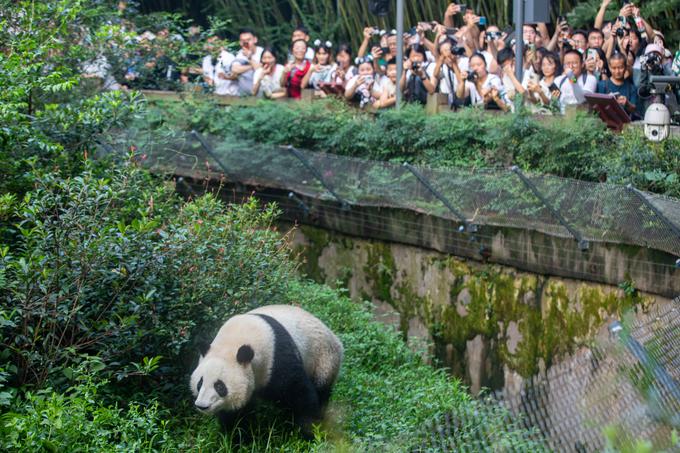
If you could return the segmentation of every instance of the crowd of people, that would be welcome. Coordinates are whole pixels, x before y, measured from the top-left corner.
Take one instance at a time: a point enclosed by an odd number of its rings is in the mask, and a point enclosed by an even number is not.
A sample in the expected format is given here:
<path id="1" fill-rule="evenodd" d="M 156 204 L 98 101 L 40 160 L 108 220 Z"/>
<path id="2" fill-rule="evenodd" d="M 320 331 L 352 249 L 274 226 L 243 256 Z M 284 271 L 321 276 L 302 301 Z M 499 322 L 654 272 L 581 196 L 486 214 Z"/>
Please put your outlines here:
<path id="1" fill-rule="evenodd" d="M 334 43 L 323 37 L 312 39 L 306 27 L 299 26 L 292 32 L 289 49 L 282 54 L 270 46 L 264 45 L 255 30 L 242 28 L 238 36 L 238 50 L 230 50 L 219 36 L 210 36 L 200 44 L 205 55 L 195 58 L 196 64 L 178 69 L 163 51 L 147 52 L 153 40 L 178 41 L 192 38 L 174 37 L 166 33 L 142 33 L 138 39 L 141 51 L 128 60 L 124 74 L 116 77 L 101 72 L 102 65 L 95 65 L 98 76 L 108 78 L 110 87 L 144 88 L 139 68 L 151 69 L 153 83 L 158 85 L 158 78 L 178 84 L 196 82 L 218 95 L 300 98 L 304 89 L 312 89 L 317 97 L 339 96 L 361 107 L 386 108 L 395 105 L 397 86 L 401 87 L 406 102 L 425 104 L 429 94 L 443 93 L 452 109 L 469 106 L 508 111 L 523 103 L 533 112 L 560 112 L 569 106 L 585 103 L 585 93 L 607 93 L 613 95 L 624 110 L 634 119 L 644 114 L 644 101 L 639 95 L 639 86 L 646 84 L 649 74 L 677 74 L 680 70 L 665 42 L 664 33 L 653 29 L 635 4 L 624 1 L 615 21 L 604 21 L 605 12 L 612 0 L 603 0 L 591 29 L 574 29 L 563 16 L 559 17 L 551 35 L 547 24 L 525 24 L 523 30 L 524 66 L 521 81 L 516 76 L 515 66 L 516 36 L 511 26 L 501 29 L 462 4 L 450 3 L 441 22 L 421 22 L 404 35 L 404 71 L 397 81 L 397 33 L 368 26 L 363 31 L 363 39 L 355 54 L 347 43 Z"/>

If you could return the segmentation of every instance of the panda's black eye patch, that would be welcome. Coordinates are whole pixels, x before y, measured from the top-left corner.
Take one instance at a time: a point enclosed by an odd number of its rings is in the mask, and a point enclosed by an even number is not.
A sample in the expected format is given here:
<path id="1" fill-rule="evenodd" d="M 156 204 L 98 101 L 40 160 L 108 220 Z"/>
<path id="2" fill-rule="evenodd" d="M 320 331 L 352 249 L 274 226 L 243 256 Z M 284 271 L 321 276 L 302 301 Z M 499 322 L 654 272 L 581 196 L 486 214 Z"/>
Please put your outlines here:
<path id="1" fill-rule="evenodd" d="M 201 377 L 197 384 L 197 391 L 201 391 L 200 390 L 202 386 L 203 380 L 203 378 Z"/>
<path id="2" fill-rule="evenodd" d="M 227 388 L 225 384 L 221 380 L 217 380 L 214 385 L 215 391 L 217 392 L 220 397 L 225 397 L 227 394 Z"/>

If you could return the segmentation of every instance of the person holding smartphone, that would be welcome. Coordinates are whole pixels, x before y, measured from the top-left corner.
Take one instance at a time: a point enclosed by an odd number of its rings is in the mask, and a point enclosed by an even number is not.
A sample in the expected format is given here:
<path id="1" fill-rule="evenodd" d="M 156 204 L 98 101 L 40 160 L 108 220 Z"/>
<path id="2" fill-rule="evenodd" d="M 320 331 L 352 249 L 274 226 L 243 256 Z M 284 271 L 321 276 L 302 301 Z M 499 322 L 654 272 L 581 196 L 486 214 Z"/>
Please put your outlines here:
<path id="1" fill-rule="evenodd" d="M 595 93 L 597 89 L 597 81 L 593 75 L 591 75 L 584 71 L 583 57 L 581 53 L 575 49 L 566 51 L 563 58 L 565 71 L 570 71 L 583 92 L 590 93 Z M 588 49 L 587 55 L 591 56 L 596 54 L 593 49 Z"/>
<path id="2" fill-rule="evenodd" d="M 618 103 L 628 114 L 633 120 L 638 102 L 638 89 L 634 84 L 631 79 L 625 77 L 626 69 L 626 56 L 619 52 L 615 52 L 609 59 L 609 68 L 612 76 L 607 80 L 599 82 L 597 88 L 597 93 L 614 95 Z"/>
<path id="3" fill-rule="evenodd" d="M 333 75 L 336 71 L 336 64 L 333 63 L 332 52 L 332 43 L 328 41 L 323 42 L 317 38 L 314 43 L 315 54 L 313 63 L 302 81 L 302 88 L 304 89 L 310 86 L 316 90 L 316 96 L 325 97 L 325 93 L 320 90 L 319 85 L 322 83 L 328 83 L 332 82 Z"/>
<path id="4" fill-rule="evenodd" d="M 558 56 L 552 52 L 547 52 L 541 59 L 540 71 L 536 75 L 541 78 L 537 82 L 535 77 L 528 80 L 525 87 L 529 94 L 527 98 L 530 102 L 544 106 L 549 106 L 560 100 L 565 83 L 562 74 L 562 66 Z"/>

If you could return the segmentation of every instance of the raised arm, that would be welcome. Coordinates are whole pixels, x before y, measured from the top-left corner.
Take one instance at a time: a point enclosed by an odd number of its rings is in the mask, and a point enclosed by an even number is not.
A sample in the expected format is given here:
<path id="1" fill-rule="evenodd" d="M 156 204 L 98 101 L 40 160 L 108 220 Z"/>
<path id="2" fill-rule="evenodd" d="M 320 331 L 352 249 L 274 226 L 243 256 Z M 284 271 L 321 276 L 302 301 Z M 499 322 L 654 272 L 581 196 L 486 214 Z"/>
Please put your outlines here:
<path id="1" fill-rule="evenodd" d="M 602 0 L 602 2 L 599 9 L 595 19 L 594 28 L 598 29 L 602 29 L 604 23 L 605 13 L 608 6 L 611 2 L 611 0 Z"/>
<path id="2" fill-rule="evenodd" d="M 367 54 L 370 41 L 372 37 L 373 27 L 365 27 L 363 31 L 363 40 L 356 56 L 360 58 Z"/>

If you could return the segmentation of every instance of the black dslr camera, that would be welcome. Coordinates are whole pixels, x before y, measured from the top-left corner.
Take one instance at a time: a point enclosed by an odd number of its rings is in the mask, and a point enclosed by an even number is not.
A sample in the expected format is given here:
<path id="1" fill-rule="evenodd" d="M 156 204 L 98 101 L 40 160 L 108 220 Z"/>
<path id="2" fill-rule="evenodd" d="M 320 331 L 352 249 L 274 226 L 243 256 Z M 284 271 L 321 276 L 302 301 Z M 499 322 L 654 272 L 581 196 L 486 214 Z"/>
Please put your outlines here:
<path id="1" fill-rule="evenodd" d="M 472 71 L 469 73 L 468 74 L 466 80 L 473 83 L 477 81 L 478 77 L 478 75 L 476 72 Z"/>
<path id="2" fill-rule="evenodd" d="M 463 56 L 466 54 L 466 50 L 464 47 L 460 46 L 457 46 L 451 49 L 453 55 L 459 56 Z"/>

